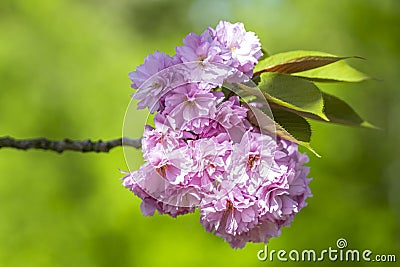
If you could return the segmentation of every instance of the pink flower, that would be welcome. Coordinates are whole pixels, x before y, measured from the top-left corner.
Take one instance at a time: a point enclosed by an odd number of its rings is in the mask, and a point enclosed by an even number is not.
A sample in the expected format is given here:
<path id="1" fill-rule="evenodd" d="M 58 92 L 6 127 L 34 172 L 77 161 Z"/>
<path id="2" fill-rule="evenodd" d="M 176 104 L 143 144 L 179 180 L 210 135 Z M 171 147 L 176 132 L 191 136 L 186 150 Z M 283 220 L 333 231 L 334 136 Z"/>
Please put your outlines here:
<path id="1" fill-rule="evenodd" d="M 227 192 L 223 189 L 215 194 L 210 194 L 203 198 L 200 209 L 201 215 L 201 222 L 206 229 L 206 230 L 224 238 L 225 239 L 229 239 L 229 237 L 239 235 L 248 231 L 258 224 L 258 208 L 256 202 L 256 197 L 248 194 L 236 188 Z"/>
<path id="2" fill-rule="evenodd" d="M 235 143 L 237 143 L 241 141 L 245 133 L 252 128 L 251 124 L 247 119 L 247 113 L 248 109 L 242 106 L 240 102 L 239 97 L 233 96 L 227 100 L 220 104 L 217 109 L 215 119 L 220 127 L 220 132 L 226 131 L 229 135 L 231 140 Z"/>
<path id="3" fill-rule="evenodd" d="M 216 186 L 219 183 L 224 179 L 226 169 L 230 162 L 231 144 L 228 139 L 218 138 L 214 138 L 194 140 L 188 141 L 188 145 L 191 149 L 191 157 L 193 161 L 192 171 L 188 174 L 191 177 L 189 181 L 191 185 L 197 186 L 205 192 L 211 192 Z"/>
<path id="4" fill-rule="evenodd" d="M 187 170 L 189 170 L 191 162 L 183 155 L 187 154 L 187 150 L 185 147 L 172 151 L 168 151 L 158 147 L 156 147 L 160 145 L 156 145 L 155 149 L 154 149 L 147 154 L 147 159 L 150 164 L 155 168 L 159 175 L 171 183 L 174 184 L 182 183 L 184 181 Z"/>
<path id="5" fill-rule="evenodd" d="M 247 32 L 244 27 L 243 23 L 238 23 L 232 24 L 225 21 L 221 21 L 217 26 L 215 30 L 210 28 L 211 35 L 215 38 L 220 42 L 221 46 L 228 48 L 229 54 L 230 56 L 228 61 L 230 66 L 234 67 L 251 77 L 254 66 L 262 55 L 261 49 L 261 45 L 257 36 L 252 32 Z"/>
<path id="6" fill-rule="evenodd" d="M 229 179 L 241 187 L 246 187 L 249 192 L 253 194 L 264 181 L 271 179 L 270 172 L 274 171 L 273 155 L 277 146 L 275 141 L 272 137 L 252 132 L 246 132 L 243 136 L 241 142 L 234 145 L 232 156 L 232 164 L 229 173 Z"/>
<path id="7" fill-rule="evenodd" d="M 203 117 L 207 118 L 214 117 L 217 103 L 219 102 L 219 98 L 215 94 L 206 92 L 210 90 L 201 90 L 195 83 L 176 87 L 173 91 L 169 92 L 165 99 L 165 107 L 164 114 L 168 114 L 167 118 L 173 129 L 179 129 L 186 123 L 196 118 Z"/>
<path id="8" fill-rule="evenodd" d="M 279 236 L 281 233 L 281 229 L 276 223 L 266 220 L 260 220 L 258 224 L 253 228 L 249 231 L 239 235 L 235 236 L 229 236 L 225 238 L 230 244 L 232 248 L 243 248 L 247 242 L 260 243 L 260 242 L 264 243 L 268 243 L 270 238 Z"/>
<path id="9" fill-rule="evenodd" d="M 298 160 L 309 160 L 305 156 L 305 154 L 300 154 L 297 150 L 297 145 L 285 140 L 279 140 L 281 150 L 278 156 L 278 160 L 275 160 L 276 164 L 280 167 L 281 172 L 271 172 L 271 179 L 265 181 L 259 188 L 256 194 L 259 198 L 260 216 L 271 221 L 275 222 L 279 225 L 289 225 L 294 215 L 300 211 L 306 204 L 305 199 L 312 196 L 308 185 L 311 179 L 307 178 L 309 168 L 302 165 L 304 162 Z M 282 153 L 287 154 L 282 157 Z"/>
<path id="10" fill-rule="evenodd" d="M 142 109 L 148 107 L 152 113 L 153 112 L 159 109 L 159 101 L 169 83 L 168 77 L 162 75 L 158 75 L 159 72 L 171 66 L 181 63 L 178 57 L 171 57 L 159 51 L 155 51 L 154 54 L 147 56 L 143 64 L 137 67 L 135 71 L 129 73 L 129 76 L 132 81 L 131 87 L 139 90 L 131 96 L 136 99 L 141 100 L 138 104 L 138 109 Z"/>
<path id="11" fill-rule="evenodd" d="M 223 63 L 223 59 L 220 57 L 221 53 L 224 48 L 219 46 L 217 42 L 211 38 L 210 32 L 206 29 L 200 36 L 194 33 L 189 33 L 183 40 L 184 46 L 180 46 L 176 47 L 177 56 L 184 62 L 188 62 L 199 61 L 205 63 L 211 62 L 218 63 Z"/>
<path id="12" fill-rule="evenodd" d="M 170 185 L 164 187 L 163 194 L 152 195 L 142 188 L 137 179 L 141 179 L 137 171 L 127 175 L 123 179 L 123 185 L 143 200 L 140 205 L 143 216 L 153 216 L 155 211 L 157 210 L 159 214 L 167 214 L 174 218 L 178 216 L 195 211 L 195 206 L 200 203 L 200 196 L 198 192 L 192 189 L 180 188 L 174 187 Z"/>
<path id="13" fill-rule="evenodd" d="M 183 142 L 181 138 L 182 138 L 182 132 L 172 130 L 171 128 L 165 125 L 161 125 L 155 129 L 147 125 L 144 132 L 142 140 L 142 150 L 145 158 L 148 158 L 148 154 L 153 150 L 154 150 L 156 146 L 160 146 L 156 149 L 161 149 L 164 151 L 171 151 L 178 148 L 182 146 Z"/>
<path id="14" fill-rule="evenodd" d="M 296 213 L 306 206 L 306 198 L 311 196 L 308 184 L 311 179 L 307 178 L 309 168 L 302 165 L 307 159 L 303 154 L 298 153 L 296 144 L 280 139 L 276 145 L 274 140 L 264 143 L 260 134 L 248 134 L 244 140 L 250 140 L 248 152 L 243 152 L 246 142 L 237 144 L 233 149 L 231 166 L 228 176 L 232 177 L 232 172 L 239 171 L 239 177 L 243 180 L 235 181 L 226 178 L 214 194 L 210 194 L 203 198 L 201 208 L 201 221 L 207 230 L 223 238 L 230 243 L 232 247 L 237 248 L 243 247 L 248 242 L 267 242 L 269 238 L 279 235 L 281 227 L 289 225 Z M 253 155 L 259 155 L 258 163 L 254 161 L 249 161 Z M 239 158 L 248 159 L 241 164 L 234 160 Z M 271 163 L 261 163 L 266 155 Z M 242 158 L 234 156 L 242 153 Z M 259 148 L 260 154 L 255 153 Z M 273 157 L 276 151 L 277 158 Z M 238 150 L 241 145 L 243 150 Z"/>
<path id="15" fill-rule="evenodd" d="M 145 59 L 143 64 L 137 67 L 135 71 L 128 74 L 132 82 L 132 88 L 138 89 L 146 81 L 154 75 L 161 71 L 171 66 L 181 63 L 178 57 L 174 56 L 174 57 L 167 55 L 163 52 L 156 51 L 152 54 L 148 55 Z"/>

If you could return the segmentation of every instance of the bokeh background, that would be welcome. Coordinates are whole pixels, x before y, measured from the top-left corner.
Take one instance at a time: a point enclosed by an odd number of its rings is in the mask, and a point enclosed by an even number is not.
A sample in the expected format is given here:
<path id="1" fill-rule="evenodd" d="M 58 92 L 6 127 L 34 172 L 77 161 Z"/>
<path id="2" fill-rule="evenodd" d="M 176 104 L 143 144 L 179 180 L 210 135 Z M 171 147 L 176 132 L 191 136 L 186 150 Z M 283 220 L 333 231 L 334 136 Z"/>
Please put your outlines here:
<path id="1" fill-rule="evenodd" d="M 350 103 L 368 120 L 383 129 L 379 131 L 313 123 L 314 136 L 312 144 L 323 157 L 319 159 L 310 154 L 313 199 L 308 200 L 309 205 L 297 215 L 291 227 L 285 228 L 281 237 L 272 239 L 268 245 L 269 249 L 313 249 L 320 250 L 335 246 L 337 238 L 346 238 L 351 249 L 371 249 L 376 254 L 396 254 L 398 263 L 400 259 L 400 92 L 400 33 L 400 2 L 396 0 L 311 0 L 305 1 L 283 0 L 222 0 L 218 1 L 186 0 L 111 1 L 105 0 L 0 0 L 0 136 L 9 135 L 19 138 L 46 137 L 56 139 L 113 139 L 121 136 L 124 114 L 130 100 L 131 91 L 127 73 L 143 62 L 145 56 L 157 49 L 172 54 L 185 35 L 192 31 L 200 33 L 208 26 L 215 26 L 220 19 L 244 22 L 247 29 L 257 32 L 265 49 L 271 53 L 300 49 L 325 51 L 338 55 L 358 55 L 368 60 L 350 60 L 350 64 L 378 79 L 357 84 L 325 84 L 321 87 L 328 92 L 335 92 Z M 261 244 L 250 244 L 241 250 L 233 250 L 222 240 L 204 231 L 197 213 L 173 219 L 166 216 L 142 217 L 138 199 L 120 185 L 121 170 L 127 170 L 122 148 L 117 148 L 106 154 L 87 154 L 68 152 L 60 155 L 53 152 L 0 149 L 0 266 L 69 266 L 267 266 L 307 266 L 311 263 L 259 262 L 256 256 L 257 251 L 265 247 Z M 147 112 L 138 110 L 131 137 L 140 137 Z M 143 161 L 140 151 L 131 150 L 130 166 L 138 168 Z M 345 263 L 324 261 L 324 265 L 348 265 L 367 266 L 372 263 Z"/>

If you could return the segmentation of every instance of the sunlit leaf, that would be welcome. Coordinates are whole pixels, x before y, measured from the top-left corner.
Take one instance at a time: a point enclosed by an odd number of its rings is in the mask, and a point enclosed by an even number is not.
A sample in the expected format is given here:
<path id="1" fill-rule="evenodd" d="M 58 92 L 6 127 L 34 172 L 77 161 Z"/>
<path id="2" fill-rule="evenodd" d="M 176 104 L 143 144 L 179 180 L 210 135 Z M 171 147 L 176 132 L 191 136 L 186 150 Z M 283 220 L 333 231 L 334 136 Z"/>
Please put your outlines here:
<path id="1" fill-rule="evenodd" d="M 355 69 L 350 66 L 344 61 L 339 61 L 332 64 L 315 69 L 297 73 L 295 73 L 295 76 L 302 77 L 315 82 L 360 82 L 365 80 L 372 79 L 370 77 L 363 73 Z"/>
<path id="2" fill-rule="evenodd" d="M 275 73 L 263 73 L 261 76 L 261 80 L 259 84 L 259 88 L 264 94 L 268 101 L 288 109 L 303 112 L 311 113 L 325 120 L 329 120 L 325 115 L 323 111 L 324 109 L 324 102 L 322 97 L 322 93 L 317 86 L 315 86 L 312 82 L 285 74 Z"/>
<path id="3" fill-rule="evenodd" d="M 290 74 L 295 73 L 296 76 L 303 77 L 314 81 L 323 82 L 341 81 L 348 82 L 357 82 L 369 79 L 369 77 L 349 66 L 343 59 L 354 58 L 360 58 L 358 57 L 340 57 L 323 52 L 313 51 L 305 51 L 299 50 L 276 54 L 262 60 L 258 63 L 254 70 L 254 77 L 264 72 L 276 72 Z"/>
<path id="4" fill-rule="evenodd" d="M 254 68 L 255 75 L 260 74 L 263 72 L 276 72 L 289 74 L 308 70 L 316 68 L 330 64 L 349 57 L 339 57 L 323 53 L 311 51 L 291 51 L 289 52 L 281 53 L 273 55 L 263 60 L 260 60 L 259 64 Z"/>

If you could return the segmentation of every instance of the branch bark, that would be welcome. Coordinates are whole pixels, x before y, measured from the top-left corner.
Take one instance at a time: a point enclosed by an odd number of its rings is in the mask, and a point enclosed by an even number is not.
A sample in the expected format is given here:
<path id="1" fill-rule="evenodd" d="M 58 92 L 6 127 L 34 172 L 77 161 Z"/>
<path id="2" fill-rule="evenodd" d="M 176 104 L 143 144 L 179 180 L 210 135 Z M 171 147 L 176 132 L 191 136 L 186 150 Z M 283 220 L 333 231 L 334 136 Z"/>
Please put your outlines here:
<path id="1" fill-rule="evenodd" d="M 133 147 L 139 149 L 141 146 L 141 138 L 134 139 L 126 138 L 127 137 L 106 141 L 99 140 L 97 141 L 91 141 L 90 139 L 84 140 L 73 140 L 69 139 L 57 140 L 50 140 L 46 138 L 24 139 L 17 139 L 10 137 L 6 136 L 4 137 L 0 137 L 0 149 L 6 147 L 18 149 L 22 150 L 37 149 L 54 151 L 60 153 L 67 151 L 76 151 L 85 153 L 88 152 L 94 152 L 98 153 L 103 152 L 108 152 L 112 149 L 116 147 L 123 146 Z"/>

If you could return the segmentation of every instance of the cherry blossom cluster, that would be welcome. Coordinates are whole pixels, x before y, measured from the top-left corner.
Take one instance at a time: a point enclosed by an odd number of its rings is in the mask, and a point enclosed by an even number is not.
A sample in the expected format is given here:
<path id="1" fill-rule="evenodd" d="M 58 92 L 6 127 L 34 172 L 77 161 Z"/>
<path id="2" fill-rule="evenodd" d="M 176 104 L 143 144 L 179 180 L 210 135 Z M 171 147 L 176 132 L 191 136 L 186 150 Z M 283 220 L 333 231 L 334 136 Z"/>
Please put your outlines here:
<path id="1" fill-rule="evenodd" d="M 222 21 L 214 28 L 209 28 L 199 35 L 191 33 L 183 40 L 183 46 L 176 47 L 176 54 L 172 57 L 158 51 L 148 56 L 143 64 L 130 74 L 133 88 L 138 90 L 132 96 L 139 101 L 138 109 L 148 108 L 154 114 L 154 126 L 146 126 L 142 141 L 142 148 L 145 161 L 139 170 L 127 173 L 122 184 L 141 199 L 141 212 L 146 216 L 152 216 L 156 211 L 160 214 L 167 214 L 173 217 L 199 210 L 201 215 L 200 221 L 206 230 L 228 241 L 233 248 L 243 248 L 247 242 L 267 242 L 270 237 L 278 236 L 283 226 L 289 225 L 295 215 L 306 205 L 305 201 L 311 194 L 308 186 L 309 180 L 308 176 L 309 168 L 302 165 L 308 161 L 307 155 L 299 153 L 297 145 L 291 142 L 261 131 L 247 119 L 252 106 L 244 103 L 240 96 L 226 89 L 228 83 L 244 83 L 250 81 L 254 66 L 262 55 L 260 42 L 254 32 L 247 32 L 241 22 L 233 24 Z"/>

